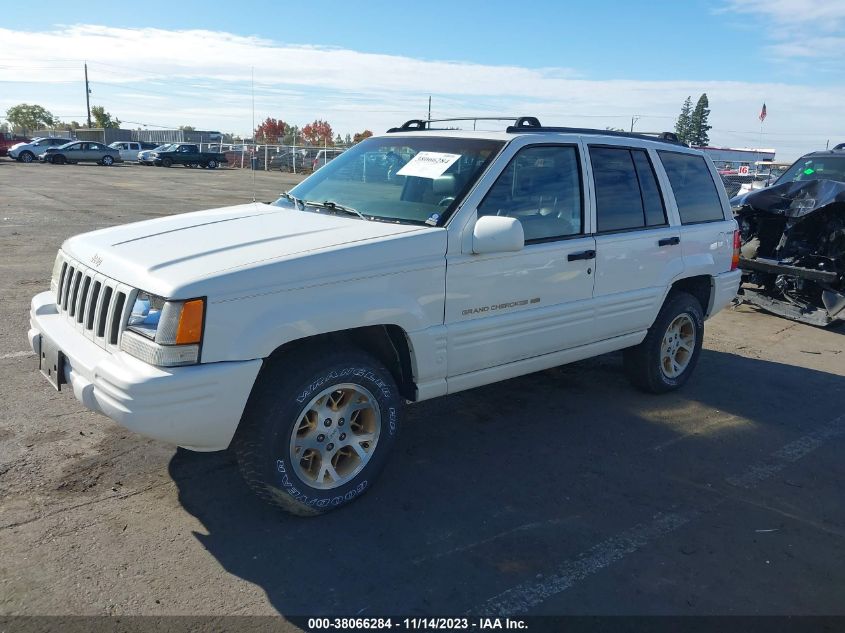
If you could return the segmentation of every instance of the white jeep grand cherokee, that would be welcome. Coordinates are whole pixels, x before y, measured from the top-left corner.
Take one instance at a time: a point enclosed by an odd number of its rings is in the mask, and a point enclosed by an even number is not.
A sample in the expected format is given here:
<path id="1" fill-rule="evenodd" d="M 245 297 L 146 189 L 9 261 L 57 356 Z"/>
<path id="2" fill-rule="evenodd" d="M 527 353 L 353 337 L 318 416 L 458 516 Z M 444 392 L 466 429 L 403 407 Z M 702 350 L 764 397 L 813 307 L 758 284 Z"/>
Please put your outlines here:
<path id="1" fill-rule="evenodd" d="M 44 373 L 56 388 L 67 385 L 79 401 L 134 431 L 194 450 L 234 449 L 246 480 L 261 497 L 297 514 L 316 514 L 347 503 L 367 490 L 385 463 L 400 426 L 403 402 L 416 402 L 624 348 L 625 371 L 635 386 L 654 393 L 678 388 L 691 376 L 701 349 L 705 319 L 732 301 L 740 282 L 736 226 L 716 170 L 702 153 L 665 139 L 604 131 L 543 127 L 530 116 L 501 132 L 435 131 L 430 122 L 414 121 L 356 145 L 271 204 L 250 204 L 173 216 L 95 231 L 67 239 L 56 258 L 50 290 L 32 298 L 30 340 Z"/>

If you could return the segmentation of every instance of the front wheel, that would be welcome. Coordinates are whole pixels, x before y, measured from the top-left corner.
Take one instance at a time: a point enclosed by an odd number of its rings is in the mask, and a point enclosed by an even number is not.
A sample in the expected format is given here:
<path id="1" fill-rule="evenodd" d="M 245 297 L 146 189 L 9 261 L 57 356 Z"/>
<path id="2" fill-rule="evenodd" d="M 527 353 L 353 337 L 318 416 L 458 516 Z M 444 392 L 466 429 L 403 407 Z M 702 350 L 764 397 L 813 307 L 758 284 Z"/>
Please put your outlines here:
<path id="1" fill-rule="evenodd" d="M 624 369 L 631 383 L 641 390 L 652 393 L 663 393 L 679 388 L 688 380 L 698 361 L 703 341 L 704 323 L 702 308 L 698 300 L 687 292 L 671 291 L 643 342 L 624 351 Z"/>
<path id="2" fill-rule="evenodd" d="M 168 158 L 164 158 L 163 160 L 162 158 L 161 165 L 164 167 L 171 167 L 173 163 L 172 159 Z"/>
<path id="3" fill-rule="evenodd" d="M 105 166 L 112 166 L 114 162 L 114 161 L 113 157 L 109 155 L 105 155 L 101 160 L 101 164 Z"/>
<path id="4" fill-rule="evenodd" d="M 32 163 L 34 159 L 34 154 L 28 151 L 24 151 L 19 155 L 18 160 L 24 163 Z"/>
<path id="5" fill-rule="evenodd" d="M 368 490 L 386 462 L 397 435 L 402 398 L 389 371 L 377 360 L 355 348 L 324 345 L 311 345 L 269 360 L 261 371 L 233 442 L 233 447 L 245 480 L 259 497 L 292 513 L 305 516 L 323 513 L 350 502 Z"/>
<path id="6" fill-rule="evenodd" d="M 207 168 L 210 169 L 215 169 L 219 166 L 217 161 L 212 159 L 207 162 Z"/>

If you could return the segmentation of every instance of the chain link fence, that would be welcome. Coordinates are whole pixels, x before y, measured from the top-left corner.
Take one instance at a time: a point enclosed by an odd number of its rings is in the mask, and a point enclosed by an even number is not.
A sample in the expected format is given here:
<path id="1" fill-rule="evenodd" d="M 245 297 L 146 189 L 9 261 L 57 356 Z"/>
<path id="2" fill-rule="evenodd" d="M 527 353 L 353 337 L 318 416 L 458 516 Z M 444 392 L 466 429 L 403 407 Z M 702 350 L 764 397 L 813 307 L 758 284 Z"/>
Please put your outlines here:
<path id="1" fill-rule="evenodd" d="M 771 184 L 789 167 L 785 164 L 775 163 L 771 161 L 761 161 L 745 164 L 733 164 L 729 162 L 714 161 L 729 198 L 754 190 L 761 189 Z"/>
<path id="2" fill-rule="evenodd" d="M 231 144 L 217 142 L 200 144 L 201 151 L 221 152 L 225 155 L 228 167 L 232 168 L 253 169 L 265 171 L 280 171 L 290 173 L 311 173 L 329 162 L 345 151 L 347 147 L 337 146 L 285 145 L 253 144 Z"/>

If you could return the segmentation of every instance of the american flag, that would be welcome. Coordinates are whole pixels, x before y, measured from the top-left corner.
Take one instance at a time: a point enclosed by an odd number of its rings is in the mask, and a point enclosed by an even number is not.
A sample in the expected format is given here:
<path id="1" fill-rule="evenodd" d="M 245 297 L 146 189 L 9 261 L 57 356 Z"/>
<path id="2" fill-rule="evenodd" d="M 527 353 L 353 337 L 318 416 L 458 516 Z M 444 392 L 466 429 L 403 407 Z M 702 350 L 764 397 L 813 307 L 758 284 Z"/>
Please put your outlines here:
<path id="1" fill-rule="evenodd" d="M 762 123 L 764 121 L 767 115 L 767 110 L 766 105 L 767 104 L 763 103 L 762 108 L 759 115 L 759 119 Z"/>

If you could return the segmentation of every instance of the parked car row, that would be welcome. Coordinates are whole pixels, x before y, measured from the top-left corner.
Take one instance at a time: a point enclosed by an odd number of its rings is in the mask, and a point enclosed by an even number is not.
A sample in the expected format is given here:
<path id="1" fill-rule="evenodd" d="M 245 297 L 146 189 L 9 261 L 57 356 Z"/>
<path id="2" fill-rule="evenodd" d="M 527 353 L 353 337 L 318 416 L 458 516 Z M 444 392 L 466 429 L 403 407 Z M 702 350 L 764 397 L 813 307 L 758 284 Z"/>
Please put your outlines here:
<path id="1" fill-rule="evenodd" d="M 84 162 L 94 162 L 101 165 L 108 166 L 123 162 L 136 162 L 140 164 L 168 167 L 176 165 L 214 169 L 226 160 L 225 154 L 215 152 L 202 152 L 198 145 L 183 143 L 156 145 L 152 143 L 129 141 L 119 141 L 106 145 L 99 142 L 79 140 L 71 140 L 59 137 L 42 137 L 17 143 L 8 148 L 8 156 L 15 160 L 26 163 L 38 161 L 57 165 Z"/>

